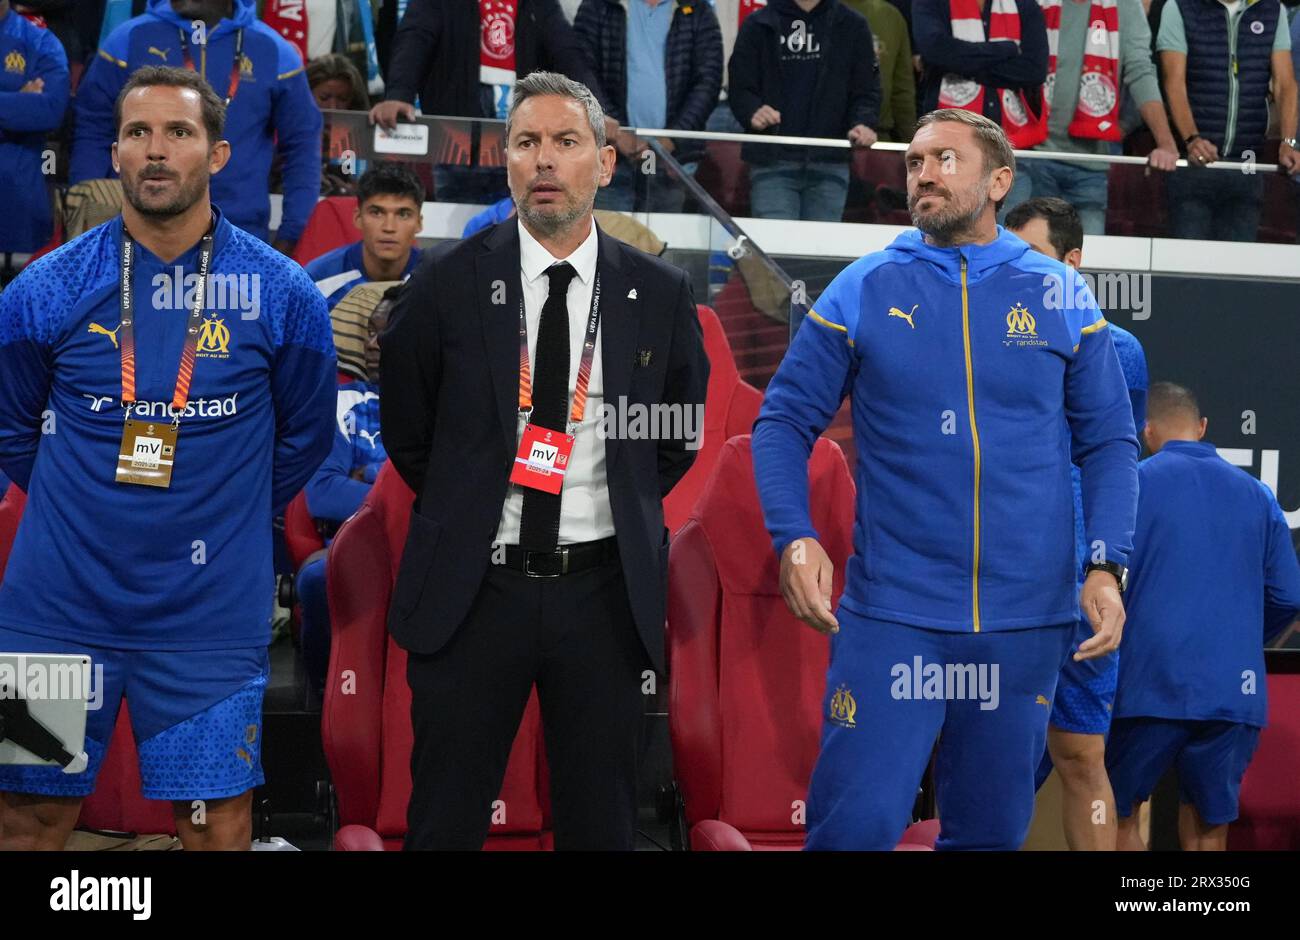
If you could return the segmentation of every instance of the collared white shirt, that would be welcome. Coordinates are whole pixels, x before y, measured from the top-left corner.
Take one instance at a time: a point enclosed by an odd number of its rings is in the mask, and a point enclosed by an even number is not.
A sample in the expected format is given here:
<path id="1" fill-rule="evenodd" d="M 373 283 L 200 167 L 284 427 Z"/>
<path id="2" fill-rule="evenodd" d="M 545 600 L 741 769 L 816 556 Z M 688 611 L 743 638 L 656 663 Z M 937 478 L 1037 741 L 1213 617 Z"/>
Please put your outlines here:
<path id="1" fill-rule="evenodd" d="M 597 334 L 584 417 L 575 434 L 575 441 L 562 490 L 558 544 L 582 543 L 606 538 L 615 534 L 605 470 L 606 459 L 605 440 L 597 434 L 603 400 L 602 324 Z M 550 291 L 546 269 L 559 261 L 567 261 L 576 271 L 567 292 L 570 351 L 568 390 L 572 401 L 590 309 L 598 256 L 597 230 L 593 219 L 588 237 L 566 258 L 556 258 L 519 222 L 521 274 L 530 363 L 534 362 L 542 309 Z M 524 487 L 510 483 L 496 535 L 496 543 L 518 544 Z M 517 421 L 516 449 L 523 434 L 524 421 Z"/>

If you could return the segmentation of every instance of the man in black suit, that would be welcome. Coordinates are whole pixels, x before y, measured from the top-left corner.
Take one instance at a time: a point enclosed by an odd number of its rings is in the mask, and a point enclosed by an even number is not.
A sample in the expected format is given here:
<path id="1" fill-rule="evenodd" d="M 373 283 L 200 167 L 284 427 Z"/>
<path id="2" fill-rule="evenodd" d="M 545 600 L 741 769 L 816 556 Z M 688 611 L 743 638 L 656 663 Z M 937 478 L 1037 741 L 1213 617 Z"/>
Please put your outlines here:
<path id="1" fill-rule="evenodd" d="M 506 130 L 508 176 L 519 217 L 429 251 L 406 288 L 383 340 L 381 421 L 388 455 L 417 496 L 388 621 L 394 638 L 407 652 L 414 739 L 406 848 L 481 848 L 531 686 L 538 688 L 549 767 L 556 849 L 632 849 L 635 835 L 637 747 L 647 669 L 664 670 L 663 632 L 668 544 L 660 500 L 687 471 L 698 448 L 708 370 L 690 283 L 683 271 L 601 233 L 592 216 L 596 189 L 610 182 L 616 150 L 605 142 L 603 112 L 589 88 L 555 73 L 536 72 L 517 82 Z"/>

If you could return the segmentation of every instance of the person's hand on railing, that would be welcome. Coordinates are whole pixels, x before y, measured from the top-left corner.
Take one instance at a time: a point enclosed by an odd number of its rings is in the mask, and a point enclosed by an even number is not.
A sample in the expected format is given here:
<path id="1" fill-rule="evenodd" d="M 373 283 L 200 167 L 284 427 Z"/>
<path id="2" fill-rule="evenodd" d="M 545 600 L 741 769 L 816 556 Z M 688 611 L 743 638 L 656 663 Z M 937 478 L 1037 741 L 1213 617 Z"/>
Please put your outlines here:
<path id="1" fill-rule="evenodd" d="M 1219 154 L 1216 146 L 1210 141 L 1197 135 L 1188 145 L 1188 161 L 1194 165 L 1206 165 L 1215 162 L 1219 159 Z"/>
<path id="2" fill-rule="evenodd" d="M 369 119 L 371 123 L 378 124 L 388 130 L 394 129 L 399 117 L 407 121 L 414 121 L 416 114 L 414 106 L 406 102 L 394 100 L 387 100 L 374 105 L 369 112 Z"/>
<path id="3" fill-rule="evenodd" d="M 1288 175 L 1295 176 L 1300 170 L 1300 154 L 1292 147 L 1284 142 L 1280 145 L 1278 163 Z"/>
<path id="4" fill-rule="evenodd" d="M 1177 148 L 1171 138 L 1163 144 L 1158 143 L 1148 156 L 1148 166 L 1154 169 L 1167 172 L 1174 172 L 1179 157 Z"/>
<path id="5" fill-rule="evenodd" d="M 781 119 L 780 112 L 769 105 L 764 104 L 751 116 L 750 123 L 752 128 L 756 130 L 763 130 L 780 123 Z"/>
<path id="6" fill-rule="evenodd" d="M 850 128 L 847 136 L 851 144 L 856 147 L 869 148 L 877 142 L 878 136 L 874 130 L 864 125 L 860 124 Z"/>

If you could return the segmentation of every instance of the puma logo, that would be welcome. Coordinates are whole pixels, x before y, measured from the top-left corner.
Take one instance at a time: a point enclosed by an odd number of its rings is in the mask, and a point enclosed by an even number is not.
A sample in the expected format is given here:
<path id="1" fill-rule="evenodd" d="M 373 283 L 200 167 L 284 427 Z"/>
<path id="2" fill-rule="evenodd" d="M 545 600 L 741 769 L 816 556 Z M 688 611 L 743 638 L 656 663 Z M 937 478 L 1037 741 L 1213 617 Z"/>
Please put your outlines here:
<path id="1" fill-rule="evenodd" d="M 920 304 L 915 304 L 912 308 L 910 312 L 905 313 L 896 307 L 889 308 L 888 316 L 901 318 L 908 322 L 909 326 L 914 329 L 915 327 L 913 320 L 913 316 Z"/>
<path id="2" fill-rule="evenodd" d="M 1042 695 L 1038 694 L 1034 703 L 1045 706 L 1050 707 L 1051 703 Z"/>
<path id="3" fill-rule="evenodd" d="M 358 431 L 358 435 L 370 443 L 371 448 L 377 447 L 380 434 L 380 432 L 370 432 L 363 429 Z"/>
<path id="4" fill-rule="evenodd" d="M 88 328 L 88 333 L 93 334 L 101 334 L 109 337 L 112 342 L 115 349 L 118 348 L 117 332 L 122 327 L 120 326 L 111 331 L 97 323 L 92 322 Z"/>
<path id="5" fill-rule="evenodd" d="M 161 50 L 155 47 L 149 46 L 146 54 L 153 54 L 159 56 L 165 63 L 167 60 L 167 56 L 171 49 Z"/>

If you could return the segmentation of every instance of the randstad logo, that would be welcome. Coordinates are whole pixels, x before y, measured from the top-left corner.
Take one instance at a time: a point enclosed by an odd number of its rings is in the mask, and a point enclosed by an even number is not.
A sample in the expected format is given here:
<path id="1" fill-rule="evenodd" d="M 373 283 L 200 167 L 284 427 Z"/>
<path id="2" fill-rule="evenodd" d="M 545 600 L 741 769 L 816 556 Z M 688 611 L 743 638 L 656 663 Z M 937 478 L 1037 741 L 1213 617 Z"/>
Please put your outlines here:
<path id="1" fill-rule="evenodd" d="M 196 356 L 211 358 L 229 358 L 230 329 L 225 326 L 225 321 L 214 314 L 202 321 L 196 346 Z"/>
<path id="2" fill-rule="evenodd" d="M 26 64 L 25 57 L 19 52 L 15 50 L 10 52 L 5 56 L 4 63 L 6 72 L 21 74 L 25 72 Z"/>
<path id="3" fill-rule="evenodd" d="M 177 417 L 191 418 L 196 416 L 203 417 L 236 416 L 238 411 L 237 399 L 239 392 L 224 398 L 203 398 L 191 399 L 183 410 L 178 413 L 170 401 L 137 401 L 132 404 L 128 416 L 140 419 L 151 419 L 160 421 Z M 90 411 L 97 413 L 110 412 L 118 406 L 118 399 L 112 396 L 98 396 L 83 392 L 82 397 L 88 399 Z"/>
<path id="4" fill-rule="evenodd" d="M 1026 307 L 1016 303 L 1007 315 L 1006 320 L 1008 328 L 1007 336 L 1012 337 L 1027 336 L 1036 338 L 1036 320 Z"/>
<path id="5" fill-rule="evenodd" d="M 855 727 L 856 702 L 850 690 L 841 684 L 836 690 L 831 700 L 829 708 L 829 720 L 834 723 L 849 728 Z"/>

